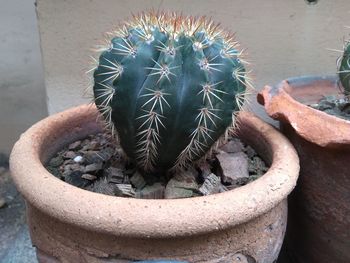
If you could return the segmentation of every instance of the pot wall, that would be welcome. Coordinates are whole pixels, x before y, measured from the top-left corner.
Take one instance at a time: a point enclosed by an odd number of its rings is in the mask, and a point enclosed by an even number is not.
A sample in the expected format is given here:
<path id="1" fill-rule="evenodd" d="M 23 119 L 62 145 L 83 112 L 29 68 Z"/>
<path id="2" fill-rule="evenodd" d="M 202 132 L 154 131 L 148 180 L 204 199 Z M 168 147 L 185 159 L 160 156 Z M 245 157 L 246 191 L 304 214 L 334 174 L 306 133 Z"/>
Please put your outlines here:
<path id="1" fill-rule="evenodd" d="M 350 263 L 350 175 L 350 147 L 345 147 L 341 149 L 336 149 L 321 147 L 306 140 L 298 135 L 290 125 L 282 123 L 281 128 L 282 132 L 287 136 L 295 147 L 299 155 L 301 168 L 300 175 L 296 189 L 289 197 L 289 207 L 290 211 L 289 216 L 287 236 L 287 248 L 292 257 L 295 257 L 297 263 L 328 263 L 332 262 L 341 263 Z"/>
<path id="2" fill-rule="evenodd" d="M 33 245 L 39 249 L 37 253 L 41 262 L 46 262 L 45 258 L 53 262 L 119 262 L 123 260 L 130 263 L 134 260 L 159 259 L 178 260 L 192 262 L 228 262 L 271 263 L 277 259 L 283 240 L 287 217 L 287 203 L 284 199 L 279 205 L 267 213 L 246 223 L 234 227 L 205 234 L 180 237 L 160 238 L 129 238 L 94 232 L 60 222 L 44 214 L 27 203 L 27 209 L 29 224 Z"/>
<path id="3" fill-rule="evenodd" d="M 247 185 L 223 193 L 200 197 L 181 199 L 149 200 L 115 197 L 90 192 L 65 183 L 51 175 L 43 166 L 53 154 L 66 145 L 76 140 L 101 131 L 100 126 L 96 123 L 97 109 L 83 105 L 49 117 L 38 123 L 28 130 L 15 145 L 10 160 L 11 171 L 15 184 L 26 200 L 32 243 L 37 247 L 39 262 L 122 262 L 126 260 L 167 258 L 192 262 L 227 262 L 270 263 L 277 258 L 285 232 L 287 207 L 286 198 L 295 186 L 299 170 L 298 158 L 292 145 L 276 130 L 250 113 L 240 113 L 238 136 L 256 150 L 272 166 L 263 176 Z"/>

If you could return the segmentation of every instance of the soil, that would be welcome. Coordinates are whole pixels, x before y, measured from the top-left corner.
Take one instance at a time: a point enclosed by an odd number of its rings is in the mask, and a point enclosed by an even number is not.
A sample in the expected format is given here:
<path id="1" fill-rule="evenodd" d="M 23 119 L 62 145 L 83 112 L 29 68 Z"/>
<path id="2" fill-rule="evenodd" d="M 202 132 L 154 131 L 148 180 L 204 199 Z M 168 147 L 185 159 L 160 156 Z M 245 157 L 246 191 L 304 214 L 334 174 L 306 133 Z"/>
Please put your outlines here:
<path id="1" fill-rule="evenodd" d="M 243 144 L 238 138 L 230 138 L 228 142 L 213 153 L 213 157 L 197 163 L 185 171 L 174 173 L 168 172 L 164 174 L 154 173 L 145 173 L 137 170 L 134 164 L 126 158 L 121 148 L 109 134 L 100 133 L 81 140 L 74 142 L 57 153 L 46 165 L 47 170 L 55 176 L 68 183 L 86 190 L 109 195 L 126 197 L 152 199 L 171 198 L 182 198 L 207 195 L 227 191 L 246 184 L 258 178 L 268 170 L 267 166 L 251 147 Z"/>
<path id="2" fill-rule="evenodd" d="M 343 97 L 341 98 L 333 96 L 326 96 L 323 98 L 316 104 L 308 105 L 311 107 L 329 114 L 346 120 L 350 120 L 350 98 L 348 97 Z"/>

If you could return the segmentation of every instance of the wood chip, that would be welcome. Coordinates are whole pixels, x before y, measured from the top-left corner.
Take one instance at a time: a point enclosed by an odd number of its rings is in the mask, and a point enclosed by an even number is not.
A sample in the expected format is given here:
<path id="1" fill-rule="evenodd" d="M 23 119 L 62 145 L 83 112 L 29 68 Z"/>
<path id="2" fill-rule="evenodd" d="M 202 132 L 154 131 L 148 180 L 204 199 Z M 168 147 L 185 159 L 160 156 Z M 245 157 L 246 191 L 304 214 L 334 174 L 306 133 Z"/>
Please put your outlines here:
<path id="1" fill-rule="evenodd" d="M 233 153 L 242 152 L 244 148 L 243 144 L 242 143 L 239 139 L 233 138 L 233 139 L 227 142 L 227 143 L 220 147 L 221 150 L 228 153 Z"/>
<path id="2" fill-rule="evenodd" d="M 229 154 L 225 152 L 220 152 L 216 157 L 220 163 L 219 170 L 221 178 L 224 183 L 231 184 L 243 184 L 247 182 L 249 178 L 248 163 L 248 159 L 245 154 L 241 152 L 237 153 Z"/>
<path id="3" fill-rule="evenodd" d="M 85 179 L 92 181 L 96 180 L 98 178 L 96 176 L 89 174 L 84 174 L 81 176 L 84 180 Z"/>
<path id="4" fill-rule="evenodd" d="M 117 196 L 134 197 L 135 197 L 135 191 L 132 186 L 131 184 L 116 184 L 115 187 L 115 195 Z"/>
<path id="5" fill-rule="evenodd" d="M 70 150 L 75 150 L 81 145 L 81 141 L 76 141 L 72 143 L 68 146 L 69 151 Z"/>
<path id="6" fill-rule="evenodd" d="M 137 198 L 150 199 L 160 199 L 164 198 L 164 192 L 165 188 L 162 184 L 158 183 L 156 183 L 150 186 L 146 186 L 140 191 L 136 192 L 136 196 Z"/>
<path id="7" fill-rule="evenodd" d="M 108 182 L 117 184 L 125 182 L 124 181 L 124 175 L 123 170 L 115 167 L 110 167 L 106 169 L 105 168 L 104 173 L 105 177 L 107 178 Z"/>
<path id="8" fill-rule="evenodd" d="M 137 172 L 130 177 L 130 182 L 134 185 L 136 189 L 142 189 L 146 184 L 146 183 L 142 175 L 138 172 Z"/>
<path id="9" fill-rule="evenodd" d="M 84 172 L 87 173 L 91 172 L 95 172 L 102 169 L 102 163 L 92 163 L 94 164 L 90 164 L 86 166 Z"/>
<path id="10" fill-rule="evenodd" d="M 199 189 L 199 193 L 200 192 L 204 195 L 208 195 L 221 192 L 220 191 L 221 181 L 219 177 L 212 173 L 211 173 L 206 179 L 202 185 Z"/>

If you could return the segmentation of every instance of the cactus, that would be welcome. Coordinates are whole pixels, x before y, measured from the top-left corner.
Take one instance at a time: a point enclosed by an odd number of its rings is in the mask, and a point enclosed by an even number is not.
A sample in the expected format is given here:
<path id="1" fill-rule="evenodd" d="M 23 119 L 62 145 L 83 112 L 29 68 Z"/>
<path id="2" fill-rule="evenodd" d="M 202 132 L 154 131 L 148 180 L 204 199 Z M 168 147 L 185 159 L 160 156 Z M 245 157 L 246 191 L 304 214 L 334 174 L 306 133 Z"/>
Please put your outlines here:
<path id="1" fill-rule="evenodd" d="M 339 58 L 338 63 L 338 75 L 341 83 L 344 89 L 344 93 L 349 96 L 350 92 L 350 41 L 347 41 L 344 46 L 344 48 L 343 55 Z"/>
<path id="2" fill-rule="evenodd" d="M 151 171 L 157 169 L 181 168 L 202 157 L 227 130 L 233 125 L 235 113 L 241 108 L 250 79 L 246 77 L 246 71 L 242 57 L 242 51 L 238 49 L 239 45 L 234 39 L 232 35 L 221 30 L 218 25 L 204 18 L 184 17 L 176 14 L 152 13 L 142 13 L 110 33 L 111 39 L 106 46 L 102 48 L 94 74 L 94 84 L 93 88 L 95 104 L 112 130 L 116 130 L 120 143 L 127 156 L 136 162 L 137 166 L 145 171 Z"/>

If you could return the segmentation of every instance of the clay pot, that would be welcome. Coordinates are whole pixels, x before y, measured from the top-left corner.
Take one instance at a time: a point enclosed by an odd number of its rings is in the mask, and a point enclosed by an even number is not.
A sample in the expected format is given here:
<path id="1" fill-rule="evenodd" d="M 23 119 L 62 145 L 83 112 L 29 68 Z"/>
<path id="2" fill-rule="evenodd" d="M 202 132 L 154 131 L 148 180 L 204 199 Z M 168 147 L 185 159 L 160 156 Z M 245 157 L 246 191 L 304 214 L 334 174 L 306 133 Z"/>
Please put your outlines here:
<path id="1" fill-rule="evenodd" d="M 157 259 L 172 259 L 193 262 L 248 262 L 271 263 L 277 258 L 285 231 L 287 215 L 287 205 L 286 198 L 295 186 L 299 170 L 298 157 L 292 145 L 278 131 L 251 114 L 243 113 L 239 116 L 241 125 L 238 134 L 241 139 L 253 147 L 271 167 L 265 175 L 245 186 L 223 193 L 202 197 L 167 200 L 143 200 L 109 196 L 91 192 L 77 188 L 58 179 L 49 173 L 43 165 L 62 147 L 76 140 L 101 131 L 101 127 L 95 122 L 97 114 L 95 107 L 80 106 L 44 119 L 29 129 L 15 145 L 10 158 L 11 171 L 15 184 L 26 200 L 28 221 L 33 244 L 37 249 L 37 254 L 40 262 L 128 262 L 132 260 Z"/>
<path id="2" fill-rule="evenodd" d="M 322 97 L 331 95 L 340 96 L 341 92 L 335 77 L 303 77 L 283 81 L 274 87 L 266 86 L 258 96 L 258 101 L 263 105 L 270 116 L 280 122 L 282 132 L 287 136 L 295 147 L 299 155 L 301 169 L 297 187 L 289 199 L 290 208 L 288 226 L 286 238 L 288 253 L 296 260 L 292 262 L 319 263 L 350 263 L 350 257 L 350 122 L 306 106 L 318 102 Z"/>

